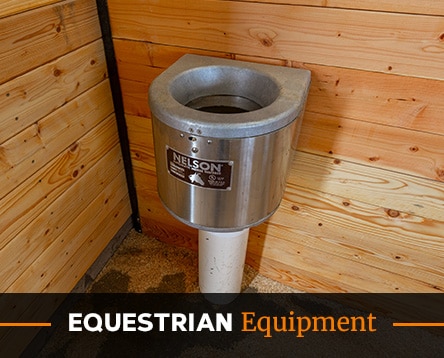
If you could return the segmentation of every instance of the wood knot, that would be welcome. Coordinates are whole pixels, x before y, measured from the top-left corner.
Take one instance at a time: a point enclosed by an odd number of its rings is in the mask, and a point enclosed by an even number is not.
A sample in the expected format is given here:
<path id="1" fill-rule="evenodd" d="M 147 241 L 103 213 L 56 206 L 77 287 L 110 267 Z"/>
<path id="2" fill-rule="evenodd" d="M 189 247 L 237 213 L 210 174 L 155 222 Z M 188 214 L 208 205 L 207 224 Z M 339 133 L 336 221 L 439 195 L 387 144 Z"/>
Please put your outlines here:
<path id="1" fill-rule="evenodd" d="M 295 211 L 297 211 L 301 209 L 296 205 L 294 205 L 290 208 Z"/>
<path id="2" fill-rule="evenodd" d="M 369 160 L 369 161 L 374 162 L 378 161 L 380 158 L 379 156 L 372 156 L 374 157 L 370 157 Z"/>
<path id="3" fill-rule="evenodd" d="M 260 39 L 261 44 L 266 47 L 270 47 L 273 46 L 273 40 L 269 38 L 262 38 L 264 39 Z"/>
<path id="4" fill-rule="evenodd" d="M 395 218 L 399 216 L 400 214 L 400 212 L 396 210 L 392 209 L 385 209 L 385 211 L 389 217 Z"/>
<path id="5" fill-rule="evenodd" d="M 347 207 L 350 206 L 350 202 L 346 201 L 343 201 L 342 204 Z"/>
<path id="6" fill-rule="evenodd" d="M 79 143 L 77 142 L 73 144 L 69 147 L 69 151 L 73 153 L 76 151 L 79 145 Z"/>
<path id="7" fill-rule="evenodd" d="M 270 29 L 260 28 L 253 28 L 249 30 L 250 36 L 251 36 L 259 41 L 262 46 L 267 47 L 272 47 L 274 44 L 274 39 L 277 35 L 274 31 Z"/>
<path id="8" fill-rule="evenodd" d="M 61 70 L 57 69 L 56 68 L 53 72 L 53 75 L 56 77 L 60 76 L 62 72 Z"/>
<path id="9" fill-rule="evenodd" d="M 437 174 L 439 180 L 444 180 L 444 169 L 442 166 L 441 168 L 437 168 L 436 170 L 436 174 Z"/>
<path id="10" fill-rule="evenodd" d="M 340 164 L 341 162 L 341 160 L 339 159 L 334 159 L 333 162 L 335 164 Z"/>
<path id="11" fill-rule="evenodd" d="M 412 152 L 416 152 L 420 149 L 416 146 L 412 146 L 408 149 Z"/>

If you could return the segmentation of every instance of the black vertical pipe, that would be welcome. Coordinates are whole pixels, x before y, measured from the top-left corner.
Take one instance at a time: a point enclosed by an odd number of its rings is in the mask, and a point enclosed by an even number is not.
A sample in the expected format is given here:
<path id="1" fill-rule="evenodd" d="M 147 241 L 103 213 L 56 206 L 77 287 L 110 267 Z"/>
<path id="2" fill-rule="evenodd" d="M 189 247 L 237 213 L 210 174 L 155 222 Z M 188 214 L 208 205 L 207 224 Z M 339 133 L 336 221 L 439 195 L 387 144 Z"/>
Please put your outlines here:
<path id="1" fill-rule="evenodd" d="M 134 180 L 128 136 L 123 104 L 122 95 L 112 37 L 110 21 L 107 0 L 96 0 L 98 14 L 102 35 L 107 65 L 108 75 L 110 83 L 112 95 L 120 142 L 124 165 L 129 196 L 131 205 L 133 225 L 138 232 L 142 232 L 141 227 L 138 205 L 137 194 Z"/>

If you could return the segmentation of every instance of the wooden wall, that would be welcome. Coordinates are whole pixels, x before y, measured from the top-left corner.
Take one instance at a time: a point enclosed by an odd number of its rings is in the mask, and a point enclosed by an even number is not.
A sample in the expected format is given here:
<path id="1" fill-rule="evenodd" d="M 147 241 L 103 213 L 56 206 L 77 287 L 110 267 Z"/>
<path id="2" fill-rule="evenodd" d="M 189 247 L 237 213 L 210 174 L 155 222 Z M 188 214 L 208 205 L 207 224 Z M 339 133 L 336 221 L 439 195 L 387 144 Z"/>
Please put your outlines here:
<path id="1" fill-rule="evenodd" d="M 69 292 L 125 222 L 131 214 L 104 53 L 95 0 L 68 0 L 8 1 L 0 3 L 0 180 L 0 292 Z"/>
<path id="2" fill-rule="evenodd" d="M 110 16 L 129 131 L 143 230 L 170 243 L 196 248 L 197 232 L 174 220 L 160 204 L 156 191 L 156 180 L 147 92 L 151 81 L 185 52 L 309 69 L 312 74 L 312 83 L 298 146 L 284 198 L 279 209 L 269 221 L 253 229 L 250 236 L 247 261 L 265 275 L 308 292 L 443 292 L 444 286 L 444 3 L 438 0 L 416 1 L 286 0 L 255 1 L 109 0 Z"/>

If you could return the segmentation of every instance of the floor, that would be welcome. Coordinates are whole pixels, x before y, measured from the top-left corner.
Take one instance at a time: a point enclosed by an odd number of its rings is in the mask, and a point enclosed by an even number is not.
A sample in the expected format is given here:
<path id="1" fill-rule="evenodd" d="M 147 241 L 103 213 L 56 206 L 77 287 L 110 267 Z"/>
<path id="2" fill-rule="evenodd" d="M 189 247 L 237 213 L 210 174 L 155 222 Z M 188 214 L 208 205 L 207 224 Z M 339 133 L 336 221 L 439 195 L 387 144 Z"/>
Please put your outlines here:
<path id="1" fill-rule="evenodd" d="M 88 292 L 97 293 L 132 292 L 137 293 L 190 293 L 199 292 L 198 281 L 198 254 L 194 251 L 169 245 L 131 230 L 130 232 L 97 277 L 88 288 Z M 272 280 L 261 275 L 247 264 L 244 270 L 242 292 L 277 293 L 291 293 L 299 291 Z"/>

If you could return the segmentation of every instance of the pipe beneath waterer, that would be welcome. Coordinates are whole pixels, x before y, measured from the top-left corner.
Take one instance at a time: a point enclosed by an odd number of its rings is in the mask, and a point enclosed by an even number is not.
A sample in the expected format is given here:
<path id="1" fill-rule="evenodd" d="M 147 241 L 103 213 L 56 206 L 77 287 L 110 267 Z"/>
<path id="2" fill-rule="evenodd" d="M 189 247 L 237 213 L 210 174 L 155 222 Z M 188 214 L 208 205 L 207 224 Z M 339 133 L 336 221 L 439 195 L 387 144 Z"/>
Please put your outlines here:
<path id="1" fill-rule="evenodd" d="M 241 286 L 246 255 L 249 232 L 249 228 L 240 231 L 232 232 L 214 232 L 199 230 L 199 247 L 198 251 L 199 259 L 199 281 L 200 291 L 211 301 L 218 303 L 228 302 L 235 298 L 241 291 Z"/>

